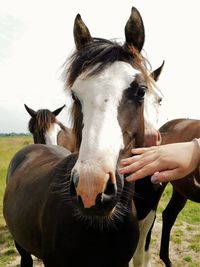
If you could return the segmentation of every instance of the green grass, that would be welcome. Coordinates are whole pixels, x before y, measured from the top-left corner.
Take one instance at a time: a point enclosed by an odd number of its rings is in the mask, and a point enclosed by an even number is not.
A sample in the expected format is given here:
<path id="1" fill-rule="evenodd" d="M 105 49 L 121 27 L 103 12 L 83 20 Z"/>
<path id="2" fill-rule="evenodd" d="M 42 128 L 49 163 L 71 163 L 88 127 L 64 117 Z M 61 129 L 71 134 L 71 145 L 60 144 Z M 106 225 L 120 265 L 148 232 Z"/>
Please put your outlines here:
<path id="1" fill-rule="evenodd" d="M 190 224 L 200 224 L 200 209 L 199 204 L 188 200 L 186 205 L 183 210 L 179 213 L 178 218 L 176 222 L 176 224 L 181 224 L 184 222 Z M 159 201 L 158 213 L 162 213 L 166 206 L 166 204 L 170 198 L 172 193 L 172 188 L 171 184 L 168 184 L 163 194 L 160 203 Z M 191 227 L 193 226 L 189 226 L 187 227 Z"/>
<path id="2" fill-rule="evenodd" d="M 7 228 L 4 220 L 2 211 L 3 205 L 3 197 L 5 188 L 6 180 L 6 175 L 8 166 L 11 159 L 15 153 L 25 146 L 32 143 L 32 137 L 30 136 L 16 136 L 8 137 L 10 136 L 6 137 L 0 137 L 0 267 L 5 267 L 12 259 L 16 254 L 14 245 L 13 240 Z"/>
<path id="3" fill-rule="evenodd" d="M 27 145 L 32 143 L 32 136 L 13 136 L 11 137 L 0 137 L 0 267 L 5 267 L 12 259 L 16 254 L 12 238 L 7 229 L 2 213 L 2 204 L 5 187 L 6 174 L 9 163 L 14 154 L 23 147 Z M 181 225 L 186 224 L 185 231 L 188 233 L 196 231 L 200 224 L 200 211 L 199 204 L 194 202 L 188 201 L 186 205 L 179 215 L 175 224 L 177 226 Z M 157 217 L 161 222 L 161 214 L 168 202 L 170 198 L 172 189 L 171 185 L 168 185 L 163 195 L 159 204 Z M 200 251 L 200 231 L 191 238 L 191 239 L 187 240 L 188 244 L 188 249 L 198 254 Z M 183 260 L 185 263 L 184 265 L 178 262 L 173 266 L 190 267 L 200 267 L 200 264 L 193 260 L 189 253 L 185 253 Z M 185 232 L 179 229 L 174 231 L 172 241 L 181 245 L 185 237 Z M 154 245 L 154 242 L 151 243 Z"/>

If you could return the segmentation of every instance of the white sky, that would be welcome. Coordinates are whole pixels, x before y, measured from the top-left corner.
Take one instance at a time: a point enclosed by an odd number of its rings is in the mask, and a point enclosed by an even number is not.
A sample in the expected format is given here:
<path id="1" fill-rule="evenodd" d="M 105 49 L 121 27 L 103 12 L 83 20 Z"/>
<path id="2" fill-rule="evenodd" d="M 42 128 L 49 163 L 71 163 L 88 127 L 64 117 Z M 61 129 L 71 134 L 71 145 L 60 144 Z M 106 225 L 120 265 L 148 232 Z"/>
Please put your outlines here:
<path id="1" fill-rule="evenodd" d="M 158 0 L 125 0 L 121 1 L 111 0 L 91 1 L 93 0 L 75 0 L 71 1 L 63 0 L 0 0 L 0 128 L 0 132 L 27 132 L 27 127 L 29 116 L 26 112 L 23 105 L 25 103 L 35 110 L 46 108 L 53 110 L 68 102 L 67 97 L 63 90 L 63 86 L 60 76 L 62 70 L 61 66 L 74 48 L 73 31 L 73 26 L 75 15 L 79 12 L 93 37 L 118 38 L 124 41 L 124 26 L 130 15 L 131 7 L 135 6 L 142 15 L 146 33 L 146 38 L 144 49 L 153 68 L 159 67 L 164 59 L 165 66 L 158 84 L 164 95 L 161 111 L 160 125 L 170 119 L 184 117 L 200 119 L 199 103 L 200 93 L 200 32 L 199 28 L 200 22 L 200 0 L 170 0 L 166 1 Z M 67 123 L 68 109 L 64 110 L 59 118 L 63 123 Z"/>

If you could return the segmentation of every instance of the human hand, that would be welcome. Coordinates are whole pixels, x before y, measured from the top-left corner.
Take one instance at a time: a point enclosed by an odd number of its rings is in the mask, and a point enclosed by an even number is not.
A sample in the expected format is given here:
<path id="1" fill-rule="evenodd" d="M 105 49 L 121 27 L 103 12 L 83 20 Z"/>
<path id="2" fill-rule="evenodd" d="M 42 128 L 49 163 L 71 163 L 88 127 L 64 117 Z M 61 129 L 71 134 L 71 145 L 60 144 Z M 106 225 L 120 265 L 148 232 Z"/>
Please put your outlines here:
<path id="1" fill-rule="evenodd" d="M 182 178 L 194 170 L 198 166 L 200 159 L 200 149 L 197 139 L 191 142 L 177 143 L 164 145 L 152 147 L 145 148 L 141 148 L 133 149 L 132 152 L 134 156 L 121 161 L 122 168 L 119 169 L 120 174 L 124 174 L 131 173 L 126 179 L 131 182 L 140 179 L 149 175 L 152 175 L 151 180 L 154 183 L 165 182 L 177 179 Z"/>

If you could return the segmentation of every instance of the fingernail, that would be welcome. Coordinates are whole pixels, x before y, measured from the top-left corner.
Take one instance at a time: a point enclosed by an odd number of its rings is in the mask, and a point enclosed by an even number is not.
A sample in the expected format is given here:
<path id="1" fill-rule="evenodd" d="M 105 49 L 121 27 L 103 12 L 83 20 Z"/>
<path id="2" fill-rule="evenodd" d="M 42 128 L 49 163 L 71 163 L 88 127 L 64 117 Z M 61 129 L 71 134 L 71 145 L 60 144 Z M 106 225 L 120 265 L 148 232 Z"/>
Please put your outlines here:
<path id="1" fill-rule="evenodd" d="M 158 184 L 159 182 L 157 177 L 153 175 L 152 177 L 151 175 L 151 182 L 154 184 Z"/>
<path id="2" fill-rule="evenodd" d="M 124 173 L 124 169 L 122 168 L 121 168 L 117 170 L 120 172 L 118 173 L 123 174 Z"/>
<path id="3" fill-rule="evenodd" d="M 129 183 L 131 181 L 131 177 L 129 176 L 125 177 L 125 178 Z"/>

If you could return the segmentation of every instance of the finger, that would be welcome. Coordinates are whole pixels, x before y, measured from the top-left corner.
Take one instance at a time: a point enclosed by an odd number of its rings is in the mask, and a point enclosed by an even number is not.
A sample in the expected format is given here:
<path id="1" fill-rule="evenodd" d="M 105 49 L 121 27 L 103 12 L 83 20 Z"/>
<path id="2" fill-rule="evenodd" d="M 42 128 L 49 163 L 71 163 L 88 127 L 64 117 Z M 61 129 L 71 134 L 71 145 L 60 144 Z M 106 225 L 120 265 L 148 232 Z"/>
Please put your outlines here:
<path id="1" fill-rule="evenodd" d="M 133 157 L 132 158 L 131 164 L 127 164 L 127 165 L 119 169 L 120 174 L 134 173 L 133 174 L 133 176 L 135 172 L 139 173 L 139 169 L 141 169 L 141 172 L 145 171 L 145 175 L 147 172 L 147 175 L 152 175 L 155 171 L 156 167 L 157 169 L 159 168 L 158 163 L 159 165 L 157 158 L 158 160 L 158 155 L 149 153 L 149 154 L 135 156 Z M 153 167 L 153 171 L 152 169 Z"/>
<path id="2" fill-rule="evenodd" d="M 144 158 L 142 158 L 139 156 L 134 156 L 131 162 L 131 164 L 128 164 L 119 169 L 119 173 L 122 174 L 133 173 L 137 171 L 142 168 L 151 161 L 151 159 L 146 157 Z M 137 157 L 136 161 L 135 159 Z"/>
<path id="3" fill-rule="evenodd" d="M 171 181 L 175 179 L 177 179 L 177 174 L 178 170 L 176 169 L 172 169 L 174 170 L 169 170 L 163 171 L 156 173 L 153 175 L 152 175 L 151 179 L 152 183 L 156 184 L 162 182 L 167 182 Z"/>
<path id="4" fill-rule="evenodd" d="M 146 150 L 146 148 L 135 148 L 131 150 L 132 154 L 138 155 L 144 153 Z"/>
<path id="5" fill-rule="evenodd" d="M 127 177 L 126 176 L 126 180 L 130 182 L 135 181 L 137 180 L 145 177 L 151 175 L 157 171 L 158 167 L 158 165 L 156 161 L 155 162 L 148 164 L 143 165 L 143 167 L 142 168 L 138 168 L 138 170 L 137 170 Z"/>
<path id="6" fill-rule="evenodd" d="M 125 158 L 127 159 L 122 159 L 120 162 L 121 165 L 124 166 L 129 165 L 133 163 L 139 159 L 139 156 L 132 156 L 134 157 Z"/>
<path id="7" fill-rule="evenodd" d="M 154 146 L 150 147 L 146 147 L 140 148 L 135 148 L 131 150 L 132 154 L 139 154 L 137 155 L 142 154 L 146 152 L 154 150 L 156 147 Z"/>

